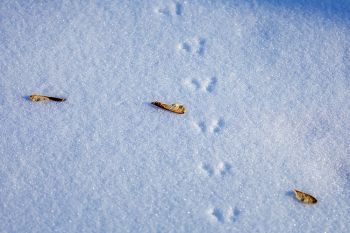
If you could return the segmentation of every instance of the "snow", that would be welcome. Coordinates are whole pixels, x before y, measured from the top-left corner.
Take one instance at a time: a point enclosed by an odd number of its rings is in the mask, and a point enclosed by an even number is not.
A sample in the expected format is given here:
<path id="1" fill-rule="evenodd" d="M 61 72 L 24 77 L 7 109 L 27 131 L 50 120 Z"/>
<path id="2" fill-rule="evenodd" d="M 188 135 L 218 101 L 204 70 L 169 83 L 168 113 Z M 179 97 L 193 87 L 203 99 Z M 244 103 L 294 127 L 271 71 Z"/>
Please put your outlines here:
<path id="1" fill-rule="evenodd" d="M 0 232 L 348 232 L 350 228 L 350 34 L 350 2 L 345 0 L 219 1 L 56 1 L 1 1 L 0 9 Z M 153 101 L 184 104 L 189 109 L 185 115 L 178 115 L 149 105 Z M 34 103 L 27 99 L 33 93 L 68 98 L 64 103 Z M 292 194 L 294 188 L 314 195 L 319 200 L 316 205 L 308 206 L 297 201 Z"/>

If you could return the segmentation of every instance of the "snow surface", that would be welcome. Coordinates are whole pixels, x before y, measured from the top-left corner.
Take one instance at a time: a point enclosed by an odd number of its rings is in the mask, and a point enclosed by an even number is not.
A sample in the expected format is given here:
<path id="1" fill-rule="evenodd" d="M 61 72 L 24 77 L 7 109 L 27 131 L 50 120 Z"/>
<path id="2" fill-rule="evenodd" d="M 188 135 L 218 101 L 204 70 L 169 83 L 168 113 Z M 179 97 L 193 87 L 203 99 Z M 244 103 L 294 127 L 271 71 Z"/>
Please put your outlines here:
<path id="1" fill-rule="evenodd" d="M 350 1 L 313 0 L 185 1 L 158 0 L 152 1 L 23 1 L 1 0 L 0 8 L 0 232 L 350 232 Z M 189 112 L 183 116 L 164 111 L 148 104 L 156 100 L 171 103 L 183 103 Z M 320 201 L 314 206 L 303 205 L 294 198 L 292 192 L 294 188 L 313 194 Z M 27 98 L 32 93 L 68 98 L 65 103 L 32 103 Z"/>

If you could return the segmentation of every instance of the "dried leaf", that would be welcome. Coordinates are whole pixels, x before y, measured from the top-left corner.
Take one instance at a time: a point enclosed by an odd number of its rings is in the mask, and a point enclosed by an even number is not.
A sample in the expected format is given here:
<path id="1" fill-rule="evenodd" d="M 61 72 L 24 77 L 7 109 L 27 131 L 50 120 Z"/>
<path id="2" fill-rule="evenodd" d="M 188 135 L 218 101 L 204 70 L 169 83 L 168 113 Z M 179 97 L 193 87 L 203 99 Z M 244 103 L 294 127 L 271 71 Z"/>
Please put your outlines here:
<path id="1" fill-rule="evenodd" d="M 170 105 L 169 105 L 161 102 L 155 101 L 157 102 L 152 102 L 152 104 L 166 110 L 179 114 L 184 114 L 186 112 L 186 108 L 183 105 L 175 103 Z"/>
<path id="2" fill-rule="evenodd" d="M 296 198 L 300 201 L 307 204 L 315 204 L 317 203 L 317 199 L 311 195 L 300 191 L 295 189 L 294 191 L 295 195 Z"/>
<path id="3" fill-rule="evenodd" d="M 38 95 L 32 95 L 29 97 L 31 101 L 35 102 L 44 101 L 51 101 L 62 102 L 66 100 L 67 99 L 61 98 L 53 97 Z"/>

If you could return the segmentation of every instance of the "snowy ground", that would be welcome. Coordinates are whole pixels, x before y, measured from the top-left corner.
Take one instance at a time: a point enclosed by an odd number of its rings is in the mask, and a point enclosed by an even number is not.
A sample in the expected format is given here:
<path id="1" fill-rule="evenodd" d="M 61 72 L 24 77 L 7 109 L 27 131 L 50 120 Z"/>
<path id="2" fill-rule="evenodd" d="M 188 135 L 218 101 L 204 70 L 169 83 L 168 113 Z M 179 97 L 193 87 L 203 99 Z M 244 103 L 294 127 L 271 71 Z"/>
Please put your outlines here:
<path id="1" fill-rule="evenodd" d="M 0 8 L 0 232 L 350 232 L 350 1 L 283 0 L 279 1 L 178 1 L 166 0 L 144 1 L 30 1 L 1 0 Z M 184 104 L 189 112 L 182 116 L 161 110 L 150 105 L 155 100 Z M 26 97 L 33 93 L 68 98 L 66 103 L 31 103 Z M 295 188 L 313 194 L 319 201 L 317 205 L 307 206 L 297 201 L 290 192 Z"/>

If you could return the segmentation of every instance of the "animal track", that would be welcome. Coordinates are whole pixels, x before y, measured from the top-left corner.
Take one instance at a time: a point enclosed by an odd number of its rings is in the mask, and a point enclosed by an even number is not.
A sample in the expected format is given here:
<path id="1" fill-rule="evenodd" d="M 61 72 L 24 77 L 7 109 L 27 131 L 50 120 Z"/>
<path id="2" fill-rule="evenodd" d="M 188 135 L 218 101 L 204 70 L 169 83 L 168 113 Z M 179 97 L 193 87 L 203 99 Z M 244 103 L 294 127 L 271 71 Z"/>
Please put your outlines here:
<path id="1" fill-rule="evenodd" d="M 181 47 L 180 48 L 189 53 L 191 53 L 192 49 L 191 45 L 189 43 L 185 42 L 180 45 Z"/>
<path id="2" fill-rule="evenodd" d="M 215 76 L 213 78 L 207 79 L 202 80 L 194 78 L 192 79 L 185 80 L 185 82 L 184 82 L 187 87 L 193 90 L 198 90 L 206 92 L 213 93 L 217 85 L 218 80 L 217 79 Z"/>
<path id="3" fill-rule="evenodd" d="M 217 79 L 216 77 L 212 77 L 208 84 L 207 83 L 206 90 L 211 93 L 214 91 L 214 90 L 217 84 Z"/>
<path id="4" fill-rule="evenodd" d="M 176 15 L 181 16 L 183 12 L 183 8 L 182 4 L 181 4 L 177 2 L 175 5 L 175 11 Z"/>
<path id="5" fill-rule="evenodd" d="M 214 133 L 218 133 L 222 130 L 225 125 L 225 123 L 223 119 L 221 118 L 217 120 L 215 120 L 213 121 L 211 126 L 210 131 Z"/>
<path id="6" fill-rule="evenodd" d="M 156 11 L 157 12 L 162 15 L 167 16 L 181 16 L 183 13 L 183 5 L 177 1 L 169 6 L 162 8 L 157 8 Z"/>
<path id="7" fill-rule="evenodd" d="M 223 223 L 227 222 L 228 223 L 233 223 L 238 221 L 240 216 L 241 212 L 236 206 L 235 208 L 229 207 L 225 213 L 222 209 L 215 207 L 210 207 L 212 208 L 208 208 L 207 212 L 208 218 L 209 216 L 210 221 L 214 222 Z"/>
<path id="8" fill-rule="evenodd" d="M 216 221 L 219 222 L 224 222 L 224 219 L 225 221 L 224 215 L 221 209 L 217 208 L 211 208 L 213 209 L 209 209 L 208 212 L 211 218 Z"/>
<path id="9" fill-rule="evenodd" d="M 229 207 L 228 211 L 227 209 L 227 220 L 231 222 L 237 222 L 241 213 L 241 211 L 236 207 L 233 209 L 232 207 Z"/>
<path id="10" fill-rule="evenodd" d="M 204 170 L 204 174 L 205 172 L 210 178 L 214 173 L 214 168 L 209 164 L 205 163 L 200 165 L 200 170 L 201 168 L 203 172 Z"/>
<path id="11" fill-rule="evenodd" d="M 224 162 L 220 162 L 215 166 L 214 166 L 208 163 L 204 163 L 200 164 L 200 168 L 202 172 L 206 174 L 207 176 L 212 177 L 213 175 L 220 176 L 224 176 L 230 173 L 231 171 L 232 166 L 228 163 Z"/>
<path id="12" fill-rule="evenodd" d="M 199 38 L 195 39 L 191 39 L 181 43 L 178 45 L 178 49 L 190 54 L 192 54 L 200 56 L 204 56 L 206 48 L 206 39 L 202 38 Z"/>
<path id="13" fill-rule="evenodd" d="M 198 41 L 198 48 L 197 53 L 202 56 L 204 55 L 205 50 L 206 40 L 202 38 L 201 37 Z"/>
<path id="14" fill-rule="evenodd" d="M 220 162 L 218 165 L 216 170 L 219 175 L 223 176 L 229 173 L 230 173 L 231 169 L 231 165 L 225 162 Z"/>
<path id="15" fill-rule="evenodd" d="M 208 125 L 205 121 L 201 121 L 197 122 L 194 123 L 194 128 L 196 128 L 198 132 L 206 133 L 207 131 L 211 133 L 219 133 L 223 130 L 225 126 L 225 122 L 223 118 L 219 118 L 219 119 L 212 120 L 212 121 L 208 127 Z"/>

